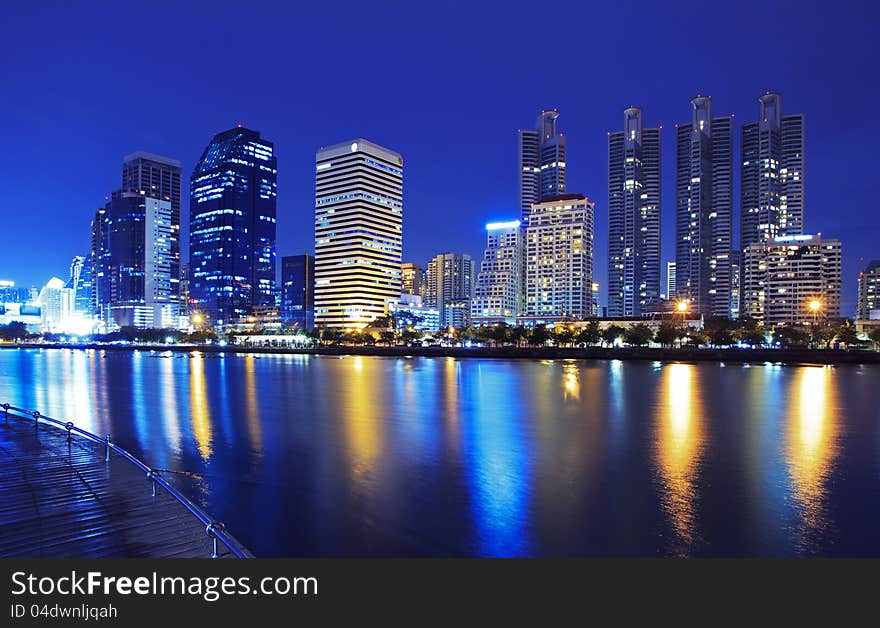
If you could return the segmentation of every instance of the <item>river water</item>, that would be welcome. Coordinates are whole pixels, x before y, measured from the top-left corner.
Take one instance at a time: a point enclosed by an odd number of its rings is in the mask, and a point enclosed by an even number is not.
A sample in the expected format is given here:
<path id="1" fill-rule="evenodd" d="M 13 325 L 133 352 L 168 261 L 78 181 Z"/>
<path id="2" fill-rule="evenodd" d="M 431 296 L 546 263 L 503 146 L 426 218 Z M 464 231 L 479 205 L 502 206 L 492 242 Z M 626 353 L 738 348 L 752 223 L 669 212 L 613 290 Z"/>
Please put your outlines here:
<path id="1" fill-rule="evenodd" d="M 254 355 L 31 349 L 0 351 L 0 400 L 73 421 L 122 445 L 163 473 L 219 519 L 258 556 L 880 556 L 880 367 L 658 363 L 646 362 Z"/>

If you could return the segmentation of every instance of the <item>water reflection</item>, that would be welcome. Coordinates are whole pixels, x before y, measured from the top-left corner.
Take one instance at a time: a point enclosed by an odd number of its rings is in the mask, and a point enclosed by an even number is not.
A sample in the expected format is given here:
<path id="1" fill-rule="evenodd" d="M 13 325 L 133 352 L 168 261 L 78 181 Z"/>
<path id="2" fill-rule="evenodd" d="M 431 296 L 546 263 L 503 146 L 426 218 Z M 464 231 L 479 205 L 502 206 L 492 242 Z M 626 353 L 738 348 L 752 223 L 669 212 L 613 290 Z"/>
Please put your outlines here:
<path id="1" fill-rule="evenodd" d="M 207 461 L 212 453 L 212 429 L 211 416 L 207 394 L 207 387 L 205 371 L 205 359 L 202 353 L 197 351 L 190 354 L 189 366 L 190 370 L 190 407 L 192 427 L 198 450 L 203 460 Z"/>
<path id="2" fill-rule="evenodd" d="M 676 537 L 672 552 L 687 555 L 699 539 L 696 508 L 697 488 L 704 442 L 703 412 L 699 390 L 699 370 L 692 364 L 671 364 L 664 369 L 660 381 L 660 400 L 656 422 L 655 448 L 661 486 L 661 503 Z"/>
<path id="3" fill-rule="evenodd" d="M 830 525 L 827 507 L 828 480 L 831 475 L 838 450 L 839 420 L 835 411 L 836 402 L 834 388 L 831 384 L 833 369 L 822 367 L 803 367 L 799 371 L 790 394 L 790 410 L 786 433 L 786 462 L 791 481 L 791 489 L 800 519 L 795 532 L 800 551 L 815 551 L 818 540 Z"/>
<path id="4" fill-rule="evenodd" d="M 343 389 L 348 398 L 344 408 L 346 416 L 342 417 L 344 424 L 349 463 L 353 481 L 363 490 L 372 490 L 375 479 L 376 464 L 381 453 L 382 445 L 379 420 L 376 411 L 376 407 L 381 407 L 381 398 L 377 398 L 379 389 L 364 370 L 362 355 L 344 359 L 343 374 L 344 380 Z"/>
<path id="5" fill-rule="evenodd" d="M 638 362 L 493 360 L 469 359 L 207 355 L 0 349 L 0 400 L 76 421 L 114 440 L 151 464 L 162 466 L 180 487 L 260 555 L 487 555 L 491 556 L 628 555 L 880 555 L 880 476 L 878 367 L 828 369 L 755 364 L 748 368 Z"/>

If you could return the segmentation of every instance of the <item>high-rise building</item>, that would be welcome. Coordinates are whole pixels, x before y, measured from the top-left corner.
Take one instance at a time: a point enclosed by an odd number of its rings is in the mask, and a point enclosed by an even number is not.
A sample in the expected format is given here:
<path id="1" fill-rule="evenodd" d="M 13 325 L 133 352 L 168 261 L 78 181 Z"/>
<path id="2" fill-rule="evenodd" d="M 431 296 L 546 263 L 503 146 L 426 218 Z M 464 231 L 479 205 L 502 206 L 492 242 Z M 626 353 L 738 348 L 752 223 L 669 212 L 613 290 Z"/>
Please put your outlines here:
<path id="1" fill-rule="evenodd" d="M 304 254 L 302 255 L 286 256 L 282 258 L 281 311 L 281 319 L 282 323 L 299 327 L 303 329 L 310 329 L 314 327 L 314 299 L 315 261 L 312 255 Z"/>
<path id="2" fill-rule="evenodd" d="M 443 253 L 434 257 L 428 264 L 428 282 L 426 288 L 425 306 L 439 310 L 441 328 L 452 326 L 457 328 L 469 325 L 470 303 L 473 295 L 474 269 L 473 259 L 468 254 Z"/>
<path id="3" fill-rule="evenodd" d="M 609 134 L 609 246 L 608 269 L 608 312 L 610 316 L 638 317 L 645 306 L 658 302 L 660 293 L 661 271 L 660 253 L 661 197 L 661 128 L 643 129 L 642 112 L 640 108 L 629 108 L 624 111 L 624 131 Z"/>
<path id="4" fill-rule="evenodd" d="M 523 223 L 531 210 L 531 205 L 544 199 L 565 193 L 566 147 L 565 136 L 557 130 L 558 109 L 541 110 L 534 130 L 519 130 L 519 171 L 521 214 Z"/>
<path id="5" fill-rule="evenodd" d="M 858 303 L 856 317 L 858 319 L 880 319 L 880 259 L 871 261 L 865 269 L 860 272 L 858 280 Z"/>
<path id="6" fill-rule="evenodd" d="M 759 120 L 742 126 L 741 159 L 741 249 L 781 236 L 801 235 L 804 229 L 805 150 L 804 114 L 784 116 L 782 112 L 782 96 L 774 93 L 766 93 L 759 98 Z"/>
<path id="7" fill-rule="evenodd" d="M 730 316 L 731 250 L 732 246 L 733 116 L 713 117 L 711 97 L 698 96 L 692 100 L 692 123 L 678 125 L 676 131 L 676 298 L 688 300 L 691 313 L 705 315 Z"/>
<path id="8" fill-rule="evenodd" d="M 742 314 L 761 322 L 768 327 L 783 324 L 811 324 L 819 318 L 833 318 L 839 316 L 841 288 L 841 244 L 839 240 L 823 238 L 819 235 L 797 235 L 777 237 L 765 242 L 748 247 L 743 253 L 742 297 L 743 307 Z M 813 301 L 818 303 L 818 309 L 810 308 Z"/>
<path id="9" fill-rule="evenodd" d="M 341 328 L 363 328 L 388 311 L 389 305 L 401 298 L 401 272 L 403 187 L 403 160 L 400 154 L 363 139 L 357 139 L 320 149 L 316 156 L 315 263 L 315 321 L 318 326 Z"/>
<path id="10" fill-rule="evenodd" d="M 190 283 L 190 270 L 189 263 L 184 263 L 180 265 L 179 284 L 179 289 L 181 304 L 181 308 L 180 315 L 183 317 L 189 317 L 190 311 L 189 297 L 190 293 L 189 287 Z"/>
<path id="11" fill-rule="evenodd" d="M 240 126 L 217 134 L 203 152 L 191 177 L 190 196 L 190 310 L 202 314 L 212 325 L 230 324 L 257 307 L 275 306 L 277 161 L 273 143 L 260 137 L 260 133 Z"/>
<path id="12" fill-rule="evenodd" d="M 559 319 L 582 319 L 590 317 L 592 312 L 594 203 L 581 194 L 565 194 L 532 205 L 526 228 L 526 275 L 525 304 L 526 316 L 548 320 Z"/>
<path id="13" fill-rule="evenodd" d="M 413 263 L 402 263 L 402 292 L 416 296 L 425 297 L 427 284 L 427 274 L 425 269 L 420 265 Z"/>
<path id="14" fill-rule="evenodd" d="M 476 325 L 495 324 L 501 322 L 513 323 L 523 310 L 524 264 L 524 234 L 519 220 L 505 222 L 494 222 L 486 225 L 487 237 L 487 244 L 474 287 L 474 296 L 471 306 L 471 322 Z"/>
<path id="15" fill-rule="evenodd" d="M 38 301 L 41 313 L 41 330 L 49 332 L 62 332 L 64 324 L 73 311 L 73 289 L 67 288 L 64 281 L 54 276 L 43 287 L 39 293 Z"/>
<path id="16" fill-rule="evenodd" d="M 730 259 L 731 261 L 730 267 L 731 271 L 730 280 L 730 312 L 729 317 L 734 320 L 740 318 L 741 314 L 742 298 L 742 252 L 737 250 L 732 250 Z"/>
<path id="17" fill-rule="evenodd" d="M 675 300 L 677 292 L 676 283 L 676 266 L 674 261 L 667 261 L 667 290 L 666 295 L 668 300 Z"/>
<path id="18" fill-rule="evenodd" d="M 87 256 L 75 256 L 71 262 L 69 279 L 65 287 L 73 290 L 74 305 L 73 306 L 75 311 L 86 316 L 90 316 L 93 311 L 92 302 L 93 298 L 92 291 L 91 264 L 91 255 Z"/>
<path id="19" fill-rule="evenodd" d="M 169 235 L 172 285 L 172 292 L 179 295 L 180 257 L 181 176 L 181 163 L 177 160 L 142 151 L 138 151 L 123 158 L 121 191 L 137 193 L 149 197 L 171 202 L 171 231 Z M 181 308 L 186 305 L 181 300 Z"/>
<path id="20" fill-rule="evenodd" d="M 103 209 L 98 211 L 92 225 L 93 237 L 93 296 L 96 314 L 107 328 L 130 326 L 141 328 L 155 328 L 178 327 L 180 306 L 177 279 L 171 272 L 174 259 L 171 236 L 173 219 L 170 202 L 132 192 L 116 191 Z"/>

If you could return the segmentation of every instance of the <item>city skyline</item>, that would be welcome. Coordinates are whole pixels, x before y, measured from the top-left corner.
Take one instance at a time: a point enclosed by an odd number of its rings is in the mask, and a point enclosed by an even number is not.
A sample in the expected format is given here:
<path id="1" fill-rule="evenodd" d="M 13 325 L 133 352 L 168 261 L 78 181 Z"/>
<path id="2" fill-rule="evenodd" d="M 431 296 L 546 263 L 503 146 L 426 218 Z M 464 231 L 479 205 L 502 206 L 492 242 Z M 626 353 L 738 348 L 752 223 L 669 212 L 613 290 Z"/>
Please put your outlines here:
<path id="1" fill-rule="evenodd" d="M 101 115 L 83 118 L 83 99 L 93 81 L 105 79 L 115 66 L 101 62 L 85 86 L 65 90 L 64 107 L 29 112 L 30 79 L 23 74 L 33 63 L 22 54 L 34 47 L 11 36 L 3 45 L 9 56 L 17 59 L 11 100 L 3 105 L 22 128 L 11 137 L 13 142 L 31 134 L 17 159 L 33 164 L 35 146 L 39 146 L 40 163 L 59 175 L 57 184 L 34 194 L 39 182 L 6 156 L 5 171 L 16 183 L 7 208 L 22 213 L 13 228 L 12 255 L 26 260 L 27 243 L 40 232 L 49 249 L 26 265 L 3 264 L 0 274 L 21 286 L 40 285 L 53 275 L 62 277 L 71 257 L 87 250 L 88 234 L 71 226 L 87 220 L 107 190 L 107 177 L 121 156 L 140 149 L 181 160 L 183 173 L 191 172 L 204 141 L 218 130 L 242 123 L 275 140 L 279 152 L 278 255 L 309 253 L 313 189 L 308 163 L 316 148 L 342 136 L 364 136 L 406 154 L 408 164 L 403 259 L 423 264 L 440 250 L 462 251 L 478 260 L 484 244 L 483 224 L 514 215 L 517 208 L 516 133 L 542 109 L 557 107 L 568 139 L 566 189 L 582 192 L 596 202 L 596 280 L 601 284 L 602 302 L 606 303 L 607 210 L 607 132 L 617 130 L 622 109 L 636 104 L 648 112 L 651 126 L 662 125 L 671 130 L 664 137 L 662 263 L 672 260 L 674 171 L 667 157 L 674 154 L 673 124 L 683 120 L 681 104 L 698 92 L 712 95 L 717 115 L 735 114 L 734 157 L 739 155 L 739 126 L 754 120 L 758 97 L 768 89 L 784 94 L 787 111 L 804 112 L 809 128 L 810 175 L 807 232 L 840 239 L 844 244 L 842 314 L 855 310 L 857 273 L 875 256 L 868 233 L 878 227 L 869 205 L 875 182 L 851 181 L 842 187 L 844 156 L 865 160 L 868 150 L 857 141 L 874 85 L 866 85 L 867 97 L 858 99 L 844 117 L 834 111 L 832 93 L 852 89 L 857 74 L 824 60 L 811 50 L 786 51 L 783 44 L 791 35 L 779 33 L 780 53 L 772 69 L 760 70 L 754 53 L 738 51 L 730 42 L 720 42 L 684 76 L 670 63 L 670 53 L 648 63 L 652 78 L 641 85 L 611 76 L 613 68 L 591 70 L 590 99 L 562 79 L 576 76 L 580 66 L 565 43 L 559 66 L 547 70 L 549 79 L 523 97 L 506 99 L 492 92 L 512 84 L 512 62 L 493 56 L 478 63 L 481 70 L 464 70 L 461 77 L 445 73 L 440 79 L 450 92 L 461 92 L 486 80 L 487 86 L 470 91 L 469 106 L 479 99 L 483 110 L 479 134 L 448 134 L 464 109 L 450 109 L 448 95 L 435 105 L 407 92 L 392 116 L 387 106 L 420 79 L 406 79 L 390 89 L 394 95 L 376 95 L 372 102 L 360 97 L 342 106 L 333 102 L 306 118 L 308 125 L 297 119 L 300 109 L 268 104 L 270 99 L 245 99 L 234 96 L 221 105 L 206 106 L 206 96 L 179 99 L 160 117 Z M 479 155 L 491 187 L 464 177 L 445 187 L 434 184 L 453 155 Z M 441 20 L 431 58 L 448 53 L 456 28 Z M 81 153 L 73 164 L 56 169 L 49 153 L 65 153 L 75 145 Z M 843 30 L 841 22 L 821 23 L 799 15 L 806 31 Z M 176 83 L 188 97 L 200 82 L 182 72 Z M 653 9 L 647 8 L 634 16 L 637 30 L 647 30 Z M 170 67 L 185 44 L 177 44 L 157 62 Z M 300 79 L 309 85 L 325 66 L 321 60 Z M 857 36 L 840 44 L 853 54 L 861 54 Z M 735 12 L 731 29 L 748 30 L 748 21 Z M 348 77 L 364 64 L 345 69 L 335 57 L 331 65 Z M 416 44 L 409 36 L 393 34 L 393 41 L 409 48 Z M 28 23 L 36 18 L 23 9 L 11 19 Z M 676 28 L 669 17 L 660 19 L 666 36 Z M 734 208 L 740 208 L 738 171 L 734 183 Z M 843 211 L 851 211 L 853 220 L 842 223 L 833 219 Z M 94 136 L 96 149 L 79 140 L 83 134 Z M 183 10 L 180 24 L 190 25 L 194 17 Z M 741 241 L 735 217 L 733 243 Z M 271 94 L 284 87 L 270 83 L 266 88 Z M 487 68 L 498 67 L 497 76 L 486 77 Z M 354 18 L 341 32 L 355 31 Z M 628 53 L 624 53 L 615 69 L 624 66 Z M 48 111 L 59 114 L 47 122 Z"/>

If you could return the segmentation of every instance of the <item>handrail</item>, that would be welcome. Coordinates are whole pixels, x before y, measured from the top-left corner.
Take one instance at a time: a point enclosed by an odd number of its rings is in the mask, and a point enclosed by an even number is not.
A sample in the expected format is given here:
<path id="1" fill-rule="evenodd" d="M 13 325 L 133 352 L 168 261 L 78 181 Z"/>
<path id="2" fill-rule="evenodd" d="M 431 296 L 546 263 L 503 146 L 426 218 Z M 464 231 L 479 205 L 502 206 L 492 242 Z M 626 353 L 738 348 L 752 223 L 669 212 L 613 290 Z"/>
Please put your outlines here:
<path id="1" fill-rule="evenodd" d="M 206 535 L 212 539 L 212 558 L 218 558 L 218 540 L 237 558 L 252 558 L 253 556 L 236 538 L 226 531 L 224 524 L 215 520 L 197 505 L 182 494 L 162 477 L 158 470 L 154 470 L 129 452 L 113 442 L 109 434 L 103 438 L 77 426 L 72 421 L 63 421 L 44 415 L 37 411 L 32 411 L 4 403 L 0 406 L 4 413 L 4 421 L 8 421 L 11 411 L 14 418 L 34 420 L 35 429 L 41 421 L 65 429 L 68 435 L 68 443 L 74 432 L 94 442 L 105 446 L 105 461 L 109 462 L 111 450 L 115 452 L 146 474 L 146 478 L 152 484 L 152 495 L 156 496 L 157 485 L 171 495 L 205 526 Z"/>

